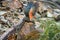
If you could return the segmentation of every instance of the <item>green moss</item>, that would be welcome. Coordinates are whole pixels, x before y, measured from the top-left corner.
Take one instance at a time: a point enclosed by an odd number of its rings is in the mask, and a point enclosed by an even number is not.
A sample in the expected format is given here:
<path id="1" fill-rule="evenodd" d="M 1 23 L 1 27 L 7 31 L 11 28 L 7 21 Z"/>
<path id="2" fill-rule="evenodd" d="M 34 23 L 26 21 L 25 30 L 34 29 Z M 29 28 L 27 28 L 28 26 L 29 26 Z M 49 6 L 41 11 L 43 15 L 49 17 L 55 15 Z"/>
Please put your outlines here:
<path id="1" fill-rule="evenodd" d="M 52 39 L 56 34 L 60 32 L 60 28 L 59 30 L 60 26 L 58 26 L 54 20 L 42 20 L 44 21 L 40 20 L 41 26 L 40 24 L 40 28 L 42 28 L 42 30 L 44 26 L 44 31 L 42 34 L 39 35 L 41 35 L 39 39 L 40 40 L 52 40 Z"/>

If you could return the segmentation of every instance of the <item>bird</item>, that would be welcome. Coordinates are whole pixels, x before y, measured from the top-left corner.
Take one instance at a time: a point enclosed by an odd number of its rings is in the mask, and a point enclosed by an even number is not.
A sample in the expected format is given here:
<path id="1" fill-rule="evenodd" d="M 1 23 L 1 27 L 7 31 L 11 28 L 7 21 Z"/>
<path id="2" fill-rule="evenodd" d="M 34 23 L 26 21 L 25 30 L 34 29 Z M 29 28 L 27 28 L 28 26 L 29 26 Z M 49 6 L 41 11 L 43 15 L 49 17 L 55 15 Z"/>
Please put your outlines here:
<path id="1" fill-rule="evenodd" d="M 24 13 L 26 17 L 27 22 L 28 21 L 32 21 L 32 20 L 34 17 L 36 10 L 37 7 L 36 6 L 34 2 L 28 2 L 28 3 L 24 10 Z"/>

